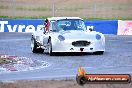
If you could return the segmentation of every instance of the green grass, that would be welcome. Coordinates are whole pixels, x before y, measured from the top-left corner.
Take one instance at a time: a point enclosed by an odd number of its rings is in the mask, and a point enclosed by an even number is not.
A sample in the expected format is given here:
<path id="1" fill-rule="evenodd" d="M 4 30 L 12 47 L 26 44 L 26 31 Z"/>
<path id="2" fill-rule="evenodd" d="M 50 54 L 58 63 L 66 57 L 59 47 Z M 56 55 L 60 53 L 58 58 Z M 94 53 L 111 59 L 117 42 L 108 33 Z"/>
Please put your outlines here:
<path id="1" fill-rule="evenodd" d="M 1 19 L 45 19 L 50 16 L 0 16 Z M 117 18 L 82 18 L 85 20 L 132 20 L 132 16 L 130 19 L 130 17 L 126 17 L 122 18 L 124 17 L 121 17 Z"/>
<path id="2" fill-rule="evenodd" d="M 5 19 L 45 19 L 49 16 L 0 16 L 0 18 Z"/>
<path id="3" fill-rule="evenodd" d="M 82 18 L 85 20 L 132 20 L 132 17 L 123 17 L 125 18 L 121 17 L 117 17 L 119 18 Z"/>

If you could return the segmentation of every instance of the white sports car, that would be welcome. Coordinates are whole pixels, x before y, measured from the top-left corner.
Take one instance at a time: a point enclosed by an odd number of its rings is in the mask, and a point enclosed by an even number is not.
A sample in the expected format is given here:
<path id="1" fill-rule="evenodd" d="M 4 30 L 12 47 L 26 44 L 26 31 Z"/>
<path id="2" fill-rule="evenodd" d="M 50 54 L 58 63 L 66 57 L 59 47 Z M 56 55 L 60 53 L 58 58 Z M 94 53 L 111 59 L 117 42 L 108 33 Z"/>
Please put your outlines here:
<path id="1" fill-rule="evenodd" d="M 87 29 L 87 28 L 84 23 L 84 22 L 81 18 L 77 17 L 50 17 L 52 18 L 47 18 L 48 22 L 49 20 L 49 28 L 48 32 L 46 31 L 45 30 L 45 26 L 38 30 L 33 33 L 32 32 L 31 44 L 31 48 L 33 53 L 41 53 L 46 52 L 44 53 L 49 53 L 49 55 L 53 55 L 53 53 L 62 52 L 62 53 L 71 52 L 78 52 L 85 53 L 89 52 L 95 54 L 103 54 L 105 50 L 105 38 L 103 34 L 98 32 Z"/>

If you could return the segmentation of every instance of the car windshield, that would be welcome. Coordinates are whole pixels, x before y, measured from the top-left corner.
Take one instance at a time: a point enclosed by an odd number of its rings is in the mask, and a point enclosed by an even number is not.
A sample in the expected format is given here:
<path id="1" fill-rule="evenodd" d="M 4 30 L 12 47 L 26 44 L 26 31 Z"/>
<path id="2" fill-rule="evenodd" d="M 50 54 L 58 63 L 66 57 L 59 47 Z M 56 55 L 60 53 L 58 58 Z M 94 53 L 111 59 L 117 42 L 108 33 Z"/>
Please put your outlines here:
<path id="1" fill-rule="evenodd" d="M 54 31 L 57 30 L 55 31 L 65 30 L 63 31 L 72 30 L 86 30 L 86 27 L 83 20 L 77 19 L 66 19 L 62 20 L 58 20 L 53 22 L 52 27 Z"/>

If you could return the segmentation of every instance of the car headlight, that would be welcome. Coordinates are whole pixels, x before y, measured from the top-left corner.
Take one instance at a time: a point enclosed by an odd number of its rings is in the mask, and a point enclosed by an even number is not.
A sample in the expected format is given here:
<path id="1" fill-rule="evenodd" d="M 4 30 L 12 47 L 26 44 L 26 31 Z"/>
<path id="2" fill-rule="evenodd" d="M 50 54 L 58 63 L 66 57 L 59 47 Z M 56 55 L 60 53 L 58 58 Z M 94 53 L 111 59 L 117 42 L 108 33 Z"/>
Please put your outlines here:
<path id="1" fill-rule="evenodd" d="M 60 41 L 64 41 L 65 39 L 65 37 L 61 35 L 59 35 L 58 38 Z"/>
<path id="2" fill-rule="evenodd" d="M 96 39 L 99 40 L 101 39 L 101 35 L 97 34 L 96 35 Z"/>

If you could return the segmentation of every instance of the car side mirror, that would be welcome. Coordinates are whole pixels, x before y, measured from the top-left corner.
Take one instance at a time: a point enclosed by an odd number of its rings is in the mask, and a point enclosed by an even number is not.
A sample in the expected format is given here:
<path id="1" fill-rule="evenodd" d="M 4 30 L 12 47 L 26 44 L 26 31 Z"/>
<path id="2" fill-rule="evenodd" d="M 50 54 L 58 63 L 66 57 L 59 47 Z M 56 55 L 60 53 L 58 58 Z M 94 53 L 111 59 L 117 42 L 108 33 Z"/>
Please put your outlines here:
<path id="1" fill-rule="evenodd" d="M 91 28 L 89 28 L 89 31 L 93 31 L 93 29 Z"/>
<path id="2" fill-rule="evenodd" d="M 45 26 L 42 26 L 37 29 L 45 34 L 46 33 Z"/>
<path id="3" fill-rule="evenodd" d="M 92 30 L 93 32 L 93 26 L 91 27 L 92 26 L 87 26 L 87 31 L 91 32 Z"/>

